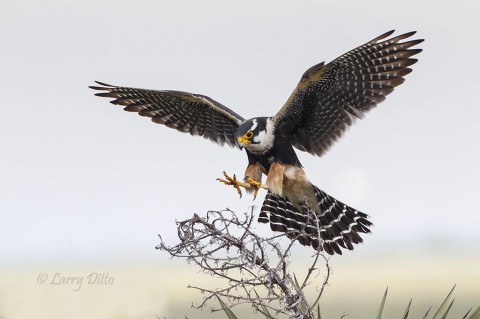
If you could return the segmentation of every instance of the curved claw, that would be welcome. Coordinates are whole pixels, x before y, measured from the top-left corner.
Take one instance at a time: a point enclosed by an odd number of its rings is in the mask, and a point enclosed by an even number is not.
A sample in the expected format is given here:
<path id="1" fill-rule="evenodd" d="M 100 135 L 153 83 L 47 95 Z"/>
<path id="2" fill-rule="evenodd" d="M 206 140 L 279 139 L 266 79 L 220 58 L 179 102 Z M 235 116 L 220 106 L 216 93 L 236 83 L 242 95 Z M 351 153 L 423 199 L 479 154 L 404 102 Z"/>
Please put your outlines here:
<path id="1" fill-rule="evenodd" d="M 216 180 L 225 184 L 226 185 L 232 185 L 237 191 L 241 199 L 242 196 L 242 193 L 240 187 L 241 186 L 245 187 L 244 183 L 241 182 L 236 179 L 236 175 L 234 173 L 233 178 L 228 175 L 224 170 L 223 173 L 223 174 L 225 178 L 226 179 L 218 178 Z"/>
<path id="2" fill-rule="evenodd" d="M 225 178 L 226 179 L 219 178 L 215 179 L 218 181 L 230 186 L 230 185 L 234 187 L 237 191 L 241 199 L 242 195 L 241 188 L 239 187 L 242 187 L 246 189 L 254 189 L 254 194 L 253 192 L 254 200 L 255 200 L 257 195 L 260 188 L 267 189 L 269 188 L 267 186 L 260 183 L 247 176 L 244 178 L 244 182 L 238 181 L 235 174 L 231 178 L 224 170 L 223 174 Z"/>
<path id="3" fill-rule="evenodd" d="M 245 182 L 249 184 L 254 190 L 253 196 L 255 201 L 257 195 L 260 188 L 267 189 L 268 189 L 268 187 L 260 182 L 256 181 L 249 177 L 245 177 Z"/>

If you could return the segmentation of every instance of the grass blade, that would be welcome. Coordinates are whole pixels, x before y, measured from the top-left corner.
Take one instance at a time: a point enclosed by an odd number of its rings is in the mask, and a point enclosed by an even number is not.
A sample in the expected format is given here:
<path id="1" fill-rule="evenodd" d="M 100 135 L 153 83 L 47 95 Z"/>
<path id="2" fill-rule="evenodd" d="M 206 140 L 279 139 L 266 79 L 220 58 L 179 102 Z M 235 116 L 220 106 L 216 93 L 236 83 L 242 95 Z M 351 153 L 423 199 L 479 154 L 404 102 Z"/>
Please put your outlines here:
<path id="1" fill-rule="evenodd" d="M 321 319 L 321 315 L 320 308 L 319 304 L 317 304 L 317 319 Z"/>
<path id="2" fill-rule="evenodd" d="M 441 318 L 442 319 L 446 319 L 449 312 L 455 300 L 454 298 L 448 307 L 444 314 Z"/>
<path id="3" fill-rule="evenodd" d="M 299 303 L 299 306 L 302 311 L 306 312 L 310 310 L 307 303 L 306 302 L 304 296 L 303 298 L 303 294 L 300 294 L 301 295 L 301 299 Z M 293 274 L 294 280 L 294 286 L 296 289 L 298 293 L 301 293 L 300 285 L 299 284 L 295 274 Z"/>
<path id="4" fill-rule="evenodd" d="M 431 307 L 430 307 L 425 314 L 422 319 L 426 319 L 426 318 L 430 312 L 431 311 Z"/>
<path id="5" fill-rule="evenodd" d="M 462 317 L 462 319 L 466 319 L 468 315 L 469 315 L 472 310 L 472 308 L 470 308 L 466 314 Z"/>
<path id="6" fill-rule="evenodd" d="M 297 290 L 298 292 L 300 289 L 300 287 L 297 279 L 295 273 L 293 274 L 294 280 L 294 286 Z"/>
<path id="7" fill-rule="evenodd" d="M 382 319 L 383 315 L 384 308 L 386 300 L 386 299 L 388 292 L 388 286 L 385 292 L 381 303 L 377 314 L 376 319 Z"/>
<path id="8" fill-rule="evenodd" d="M 443 311 L 447 304 L 456 286 L 455 284 L 454 286 L 449 293 L 437 310 L 432 318 L 433 319 L 438 319 L 438 317 L 442 311 Z"/>
<path id="9" fill-rule="evenodd" d="M 410 308 L 412 303 L 412 299 L 410 299 L 410 301 L 407 307 L 403 316 L 402 315 L 402 319 L 407 319 L 409 314 Z"/>
<path id="10" fill-rule="evenodd" d="M 238 319 L 236 315 L 233 312 L 233 311 L 228 308 L 227 307 L 225 303 L 217 296 L 216 296 L 218 300 L 221 305 L 223 310 L 224 310 L 228 318 L 229 319 Z"/>
<path id="11" fill-rule="evenodd" d="M 267 307 L 261 302 L 260 301 L 260 305 L 262 309 L 263 310 L 257 309 L 268 319 L 275 319 L 270 313 Z M 259 298 L 260 300 L 260 297 L 256 291 L 255 289 L 254 291 L 258 299 Z"/>
<path id="12" fill-rule="evenodd" d="M 266 318 L 267 319 L 275 319 L 270 313 L 267 308 L 263 303 L 259 304 L 261 305 L 262 310 L 261 310 L 257 308 L 258 311 L 263 314 Z"/>
<path id="13" fill-rule="evenodd" d="M 480 306 L 477 308 L 467 317 L 468 313 L 466 314 L 464 318 L 469 319 L 479 319 L 480 317 Z"/>

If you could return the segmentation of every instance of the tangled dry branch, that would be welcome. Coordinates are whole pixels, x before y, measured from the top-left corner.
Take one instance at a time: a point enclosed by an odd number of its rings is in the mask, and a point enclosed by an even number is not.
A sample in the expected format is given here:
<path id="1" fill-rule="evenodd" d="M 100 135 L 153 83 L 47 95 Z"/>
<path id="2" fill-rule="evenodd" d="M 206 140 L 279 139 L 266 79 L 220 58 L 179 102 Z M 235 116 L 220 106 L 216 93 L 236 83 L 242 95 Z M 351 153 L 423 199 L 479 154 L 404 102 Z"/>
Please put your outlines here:
<path id="1" fill-rule="evenodd" d="M 283 234 L 265 238 L 255 233 L 252 224 L 254 217 L 254 206 L 248 213 L 244 213 L 239 217 L 233 210 L 209 211 L 204 218 L 196 214 L 191 218 L 177 223 L 178 235 L 180 241 L 177 245 L 171 246 L 166 245 L 160 235 L 160 244 L 155 248 L 168 252 L 172 257 L 183 258 L 198 265 L 203 272 L 225 280 L 226 284 L 224 288 L 210 289 L 194 286 L 189 286 L 205 294 L 204 300 L 197 308 L 203 308 L 210 299 L 218 297 L 225 301 L 228 308 L 241 304 L 251 304 L 255 310 L 263 313 L 268 316 L 269 309 L 277 314 L 282 313 L 294 318 L 313 318 L 313 311 L 317 305 L 330 276 L 331 272 L 327 257 L 320 251 L 316 251 L 304 278 L 300 283 L 291 269 L 292 251 L 295 241 L 288 239 L 281 243 L 281 239 L 287 236 Z M 325 272 L 324 277 L 317 289 L 317 293 L 313 302 L 309 302 L 305 296 L 305 289 L 320 273 L 317 266 L 320 260 L 324 260 Z M 222 309 L 212 309 L 217 311 Z"/>

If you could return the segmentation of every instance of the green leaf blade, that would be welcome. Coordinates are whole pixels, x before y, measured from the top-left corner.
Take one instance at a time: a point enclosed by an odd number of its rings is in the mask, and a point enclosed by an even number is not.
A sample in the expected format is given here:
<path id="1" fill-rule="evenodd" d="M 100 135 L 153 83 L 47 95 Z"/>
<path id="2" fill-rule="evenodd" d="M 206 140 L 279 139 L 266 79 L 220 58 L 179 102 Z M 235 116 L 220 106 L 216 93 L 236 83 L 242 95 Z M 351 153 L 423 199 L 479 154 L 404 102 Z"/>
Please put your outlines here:
<path id="1" fill-rule="evenodd" d="M 385 305 L 386 300 L 388 292 L 388 287 L 387 287 L 382 300 L 377 314 L 376 319 L 382 319 Z"/>
<path id="2" fill-rule="evenodd" d="M 225 312 L 228 318 L 229 319 L 238 319 L 238 317 L 234 314 L 232 310 L 229 309 L 226 305 L 220 298 L 221 297 L 216 296 L 218 300 L 222 307 L 222 308 Z"/>

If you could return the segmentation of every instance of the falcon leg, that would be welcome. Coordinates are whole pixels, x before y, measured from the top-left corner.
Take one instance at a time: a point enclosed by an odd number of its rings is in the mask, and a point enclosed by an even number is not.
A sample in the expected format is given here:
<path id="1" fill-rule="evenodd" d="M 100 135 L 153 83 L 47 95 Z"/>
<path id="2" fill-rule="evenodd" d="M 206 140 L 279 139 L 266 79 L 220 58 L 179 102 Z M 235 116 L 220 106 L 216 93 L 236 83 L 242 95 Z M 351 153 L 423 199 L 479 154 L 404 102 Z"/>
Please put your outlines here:
<path id="1" fill-rule="evenodd" d="M 267 189 L 269 187 L 247 176 L 244 180 L 246 183 L 250 185 L 250 187 L 254 189 L 254 194 L 253 192 L 254 200 L 255 200 L 257 195 L 260 188 Z"/>

